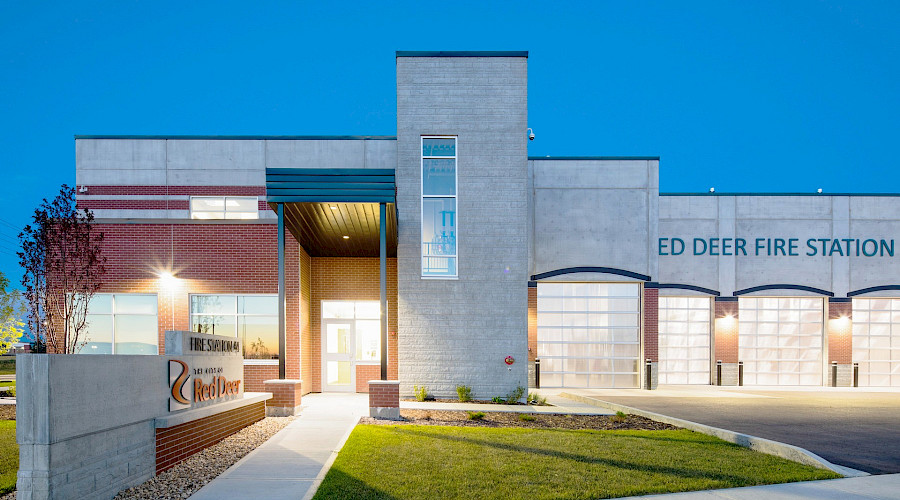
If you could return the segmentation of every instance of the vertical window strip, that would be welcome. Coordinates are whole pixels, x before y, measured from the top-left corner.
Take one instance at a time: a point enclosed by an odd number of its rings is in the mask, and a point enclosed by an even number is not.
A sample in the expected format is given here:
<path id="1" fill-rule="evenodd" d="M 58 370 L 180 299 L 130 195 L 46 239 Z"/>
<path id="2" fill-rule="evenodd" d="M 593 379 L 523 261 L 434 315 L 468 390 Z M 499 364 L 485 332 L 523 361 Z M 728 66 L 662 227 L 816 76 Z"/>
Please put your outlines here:
<path id="1" fill-rule="evenodd" d="M 457 138 L 453 136 L 421 136 L 421 194 L 422 198 L 421 215 L 422 219 L 421 239 L 422 277 L 458 277 L 458 230 L 457 175 Z"/>

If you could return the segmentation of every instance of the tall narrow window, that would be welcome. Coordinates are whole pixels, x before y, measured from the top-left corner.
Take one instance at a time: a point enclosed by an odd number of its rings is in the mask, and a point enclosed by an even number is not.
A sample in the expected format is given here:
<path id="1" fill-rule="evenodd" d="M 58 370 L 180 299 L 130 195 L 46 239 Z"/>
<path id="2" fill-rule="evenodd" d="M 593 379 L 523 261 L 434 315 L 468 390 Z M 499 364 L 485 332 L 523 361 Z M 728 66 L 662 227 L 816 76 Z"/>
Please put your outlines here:
<path id="1" fill-rule="evenodd" d="M 458 237 L 457 224 L 457 137 L 442 137 L 422 137 L 422 277 L 457 277 L 457 241 Z"/>

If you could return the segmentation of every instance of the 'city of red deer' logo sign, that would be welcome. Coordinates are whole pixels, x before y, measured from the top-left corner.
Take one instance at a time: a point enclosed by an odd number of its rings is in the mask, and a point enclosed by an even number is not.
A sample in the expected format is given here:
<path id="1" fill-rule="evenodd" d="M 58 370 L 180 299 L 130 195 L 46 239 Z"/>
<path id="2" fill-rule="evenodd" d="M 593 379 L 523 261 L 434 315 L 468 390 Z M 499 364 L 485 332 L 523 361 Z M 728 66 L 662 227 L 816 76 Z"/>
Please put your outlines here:
<path id="1" fill-rule="evenodd" d="M 241 393 L 241 378 L 230 380 L 224 375 L 228 373 L 224 366 L 206 366 L 190 368 L 185 361 L 170 359 L 168 364 L 170 396 L 169 401 L 169 412 L 187 409 L 196 404 L 210 402 L 217 399 L 235 397 Z"/>
<path id="2" fill-rule="evenodd" d="M 187 383 L 190 374 L 188 366 L 185 362 L 178 360 L 169 360 L 168 368 L 169 370 L 170 396 L 169 401 L 169 411 L 173 411 L 185 409 L 191 407 L 190 395 L 185 391 L 190 387 Z"/>

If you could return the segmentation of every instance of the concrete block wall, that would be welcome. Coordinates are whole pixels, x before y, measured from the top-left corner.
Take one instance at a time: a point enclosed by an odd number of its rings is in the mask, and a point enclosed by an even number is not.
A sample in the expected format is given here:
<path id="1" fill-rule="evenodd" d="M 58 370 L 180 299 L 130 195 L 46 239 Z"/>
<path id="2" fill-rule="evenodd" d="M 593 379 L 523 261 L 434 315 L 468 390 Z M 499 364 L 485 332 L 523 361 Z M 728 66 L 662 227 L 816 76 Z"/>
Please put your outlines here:
<path id="1" fill-rule="evenodd" d="M 533 258 L 530 273 L 535 274 L 567 268 L 584 266 L 609 267 L 649 275 L 654 280 L 657 274 L 658 179 L 659 161 L 655 159 L 530 159 L 533 190 L 529 193 L 531 212 Z M 609 277 L 589 276 L 569 277 L 563 280 L 609 281 Z M 613 276 L 612 280 L 617 281 L 623 278 Z"/>
<path id="2" fill-rule="evenodd" d="M 659 236 L 663 238 L 679 237 L 685 241 L 686 249 L 682 255 L 663 255 L 659 257 L 659 282 L 688 284 L 717 290 L 724 296 L 731 295 L 734 291 L 757 286 L 775 284 L 789 284 L 809 286 L 832 292 L 838 297 L 845 297 L 850 292 L 874 286 L 900 283 L 900 267 L 894 264 L 900 256 L 900 248 L 895 248 L 895 256 L 882 255 L 868 256 L 853 254 L 849 256 L 837 254 L 822 256 L 820 247 L 816 255 L 808 255 L 807 239 L 820 238 L 895 239 L 900 232 L 900 204 L 894 196 L 828 196 L 716 195 L 668 196 L 664 194 L 659 197 Z M 693 238 L 745 238 L 749 255 L 730 256 L 702 254 L 693 256 Z M 799 246 L 796 256 L 754 254 L 755 238 L 796 238 Z M 788 295 L 797 293 L 789 291 L 771 291 L 769 295 Z M 897 296 L 897 291 L 880 292 L 881 296 Z"/>
<path id="3" fill-rule="evenodd" d="M 17 499 L 71 498 L 112 498 L 118 491 L 141 483 L 154 475 L 156 444 L 155 419 L 168 413 L 168 393 L 167 356 L 88 356 L 31 354 L 17 358 L 17 377 L 18 393 L 16 437 L 20 453 L 17 489 Z M 191 364 L 198 356 L 177 356 Z"/>
<path id="4" fill-rule="evenodd" d="M 471 385 L 475 398 L 504 395 L 518 386 L 527 386 L 527 286 L 528 277 L 527 142 L 527 59 L 523 57 L 397 57 L 397 206 L 399 214 L 398 254 L 399 372 L 401 394 L 411 395 L 413 385 L 426 386 L 435 396 L 455 396 L 456 385 Z M 422 135 L 452 135 L 458 137 L 458 279 L 422 279 L 421 273 L 421 139 Z M 509 354 L 518 361 L 509 368 L 503 361 Z"/>
<path id="5" fill-rule="evenodd" d="M 297 167 L 308 168 L 394 168 L 396 161 L 396 142 L 393 137 L 323 138 L 217 138 L 187 139 L 175 137 L 165 138 L 76 138 L 76 184 L 87 189 L 86 193 L 78 193 L 78 207 L 93 209 L 97 218 L 148 218 L 189 219 L 189 196 L 258 196 L 260 200 L 260 219 L 275 219 L 275 214 L 265 205 L 265 168 Z"/>

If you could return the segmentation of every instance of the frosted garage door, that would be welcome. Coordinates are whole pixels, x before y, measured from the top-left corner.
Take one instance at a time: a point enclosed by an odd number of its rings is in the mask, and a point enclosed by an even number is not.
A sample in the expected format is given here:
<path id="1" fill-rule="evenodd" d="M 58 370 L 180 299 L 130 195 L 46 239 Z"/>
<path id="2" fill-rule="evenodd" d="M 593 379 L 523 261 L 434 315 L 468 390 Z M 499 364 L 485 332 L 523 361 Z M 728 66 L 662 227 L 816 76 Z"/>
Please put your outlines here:
<path id="1" fill-rule="evenodd" d="M 659 384 L 710 384 L 710 326 L 711 322 L 710 299 L 702 297 L 684 297 L 660 296 L 659 304 Z"/>
<path id="2" fill-rule="evenodd" d="M 859 386 L 887 386 L 900 387 L 900 299 L 860 299 L 854 298 L 852 302 L 853 311 L 852 316 L 852 351 L 853 361 L 859 363 Z"/>
<path id="3" fill-rule="evenodd" d="M 739 359 L 744 362 L 744 385 L 822 385 L 822 346 L 824 311 L 824 304 L 822 298 L 790 297 L 792 298 L 739 298 Z"/>
<path id="4" fill-rule="evenodd" d="M 537 347 L 541 365 L 541 387 L 590 388 L 638 388 L 640 345 L 640 286 L 636 283 L 538 283 L 537 319 L 538 323 Z"/>

